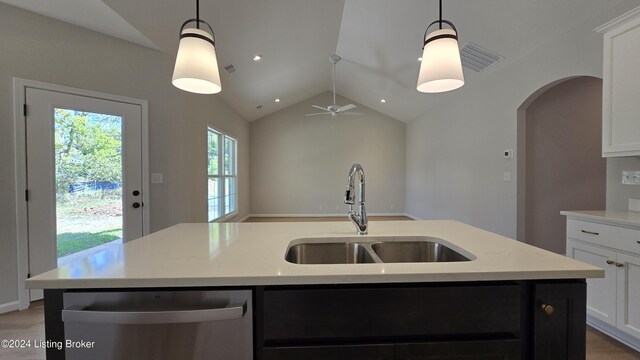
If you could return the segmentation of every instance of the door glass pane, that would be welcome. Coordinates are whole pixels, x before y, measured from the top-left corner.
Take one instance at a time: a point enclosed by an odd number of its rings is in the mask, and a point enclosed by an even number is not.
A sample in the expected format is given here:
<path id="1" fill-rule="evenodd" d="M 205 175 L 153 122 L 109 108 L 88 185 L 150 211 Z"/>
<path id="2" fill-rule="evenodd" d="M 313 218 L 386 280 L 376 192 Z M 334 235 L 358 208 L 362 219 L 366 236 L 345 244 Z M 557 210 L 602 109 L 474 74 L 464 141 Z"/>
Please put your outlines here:
<path id="1" fill-rule="evenodd" d="M 113 115 L 86 112 L 56 108 L 54 111 L 56 202 L 57 249 L 58 265 L 62 265 L 81 257 L 103 250 L 110 246 L 122 243 L 123 216 L 122 201 L 122 117 Z"/>
<path id="2" fill-rule="evenodd" d="M 219 159 L 218 155 L 219 149 L 219 141 L 220 135 L 212 130 L 208 130 L 208 175 L 219 175 L 219 168 L 218 170 L 219 163 Z"/>
<path id="3" fill-rule="evenodd" d="M 221 182 L 219 178 L 211 177 L 208 180 L 208 220 L 213 221 L 221 216 L 221 199 L 222 195 L 221 190 Z"/>

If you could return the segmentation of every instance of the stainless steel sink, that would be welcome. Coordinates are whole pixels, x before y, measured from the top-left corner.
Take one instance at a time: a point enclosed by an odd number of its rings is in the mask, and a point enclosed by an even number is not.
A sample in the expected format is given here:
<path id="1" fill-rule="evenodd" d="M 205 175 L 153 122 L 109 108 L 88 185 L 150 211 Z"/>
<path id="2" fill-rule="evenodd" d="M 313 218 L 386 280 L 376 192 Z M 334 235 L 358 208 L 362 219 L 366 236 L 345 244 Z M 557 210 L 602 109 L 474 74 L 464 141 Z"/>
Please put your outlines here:
<path id="1" fill-rule="evenodd" d="M 453 262 L 470 261 L 476 257 L 467 253 L 463 254 L 445 245 L 445 241 L 437 238 L 422 236 L 377 237 L 367 236 L 356 236 L 358 237 L 324 238 L 305 238 L 293 240 L 285 255 L 286 261 L 296 264 L 349 264 L 372 263 L 413 263 L 436 262 Z"/>
<path id="2" fill-rule="evenodd" d="M 367 263 L 373 263 L 374 260 L 370 253 L 362 244 L 350 242 L 340 242 L 336 243 L 305 243 L 291 246 L 287 251 L 285 259 L 289 262 L 299 264 L 344 264 Z"/>
<path id="3" fill-rule="evenodd" d="M 426 241 L 408 241 L 406 242 L 380 242 L 371 244 L 371 247 L 377 256 L 385 263 L 423 262 L 447 262 L 470 261 L 470 259 L 442 244 L 436 242 Z"/>

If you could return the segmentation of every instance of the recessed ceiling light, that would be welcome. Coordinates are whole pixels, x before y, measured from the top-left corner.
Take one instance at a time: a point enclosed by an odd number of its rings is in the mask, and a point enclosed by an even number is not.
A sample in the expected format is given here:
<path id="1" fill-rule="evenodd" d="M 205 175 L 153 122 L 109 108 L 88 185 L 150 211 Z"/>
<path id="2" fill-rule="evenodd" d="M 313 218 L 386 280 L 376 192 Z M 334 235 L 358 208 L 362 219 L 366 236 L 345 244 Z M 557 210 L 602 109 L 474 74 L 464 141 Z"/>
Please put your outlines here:
<path id="1" fill-rule="evenodd" d="M 386 103 L 386 99 L 381 99 L 380 102 L 382 103 Z"/>
<path id="2" fill-rule="evenodd" d="M 256 55 L 253 57 L 253 61 L 257 62 L 261 60 L 262 59 L 262 55 L 258 55 L 260 54 Z"/>
<path id="3" fill-rule="evenodd" d="M 281 102 L 280 101 L 279 97 L 278 99 L 277 97 L 274 101 L 277 103 Z"/>

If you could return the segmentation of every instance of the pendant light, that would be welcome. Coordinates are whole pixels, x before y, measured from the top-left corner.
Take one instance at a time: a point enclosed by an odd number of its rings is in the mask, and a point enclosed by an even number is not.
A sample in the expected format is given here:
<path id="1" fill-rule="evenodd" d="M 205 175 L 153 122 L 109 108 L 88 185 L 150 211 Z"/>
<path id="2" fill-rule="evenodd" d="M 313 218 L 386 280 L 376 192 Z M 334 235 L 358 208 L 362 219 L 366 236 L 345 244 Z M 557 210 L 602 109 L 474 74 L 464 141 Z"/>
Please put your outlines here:
<path id="1" fill-rule="evenodd" d="M 196 18 L 185 21 L 180 29 L 180 40 L 172 80 L 172 84 L 178 88 L 185 91 L 202 94 L 214 94 L 221 91 L 221 84 L 215 47 L 215 35 L 210 25 L 199 18 L 199 0 L 196 0 Z M 186 27 L 190 24 L 195 27 Z M 204 29 L 201 29 L 201 25 L 204 25 Z"/>
<path id="2" fill-rule="evenodd" d="M 464 85 L 464 79 L 458 43 L 458 32 L 454 25 L 449 21 L 442 19 L 442 0 L 439 0 L 439 19 L 429 24 L 425 32 L 423 46 L 423 51 L 417 85 L 417 91 L 427 93 L 436 93 L 450 91 L 459 88 Z M 429 33 L 429 29 L 435 24 L 439 25 L 437 29 Z M 451 28 L 443 28 L 443 24 L 447 25 Z"/>

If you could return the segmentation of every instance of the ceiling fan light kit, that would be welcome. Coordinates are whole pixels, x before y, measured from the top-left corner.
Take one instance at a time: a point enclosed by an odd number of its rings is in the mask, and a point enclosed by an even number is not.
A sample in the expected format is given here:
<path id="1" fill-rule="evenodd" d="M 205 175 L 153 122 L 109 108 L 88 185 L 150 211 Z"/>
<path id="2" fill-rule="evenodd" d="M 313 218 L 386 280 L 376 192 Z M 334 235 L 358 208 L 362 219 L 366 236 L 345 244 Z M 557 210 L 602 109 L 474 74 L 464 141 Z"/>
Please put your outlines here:
<path id="1" fill-rule="evenodd" d="M 417 91 L 427 93 L 439 93 L 454 90 L 464 85 L 464 78 L 458 43 L 458 32 L 454 25 L 449 21 L 442 19 L 442 0 L 439 1 L 440 6 L 439 8 L 440 18 L 429 25 L 425 32 L 423 46 L 423 52 L 417 84 Z M 439 25 L 437 29 L 429 33 L 429 29 L 435 24 Z M 443 28 L 443 24 L 448 26 L 451 28 Z"/>
<path id="2" fill-rule="evenodd" d="M 221 92 L 221 84 L 215 46 L 215 36 L 213 30 L 209 24 L 199 18 L 199 0 L 196 0 L 196 18 L 185 21 L 180 30 L 180 40 L 172 80 L 172 84 L 178 88 L 188 92 L 203 94 L 213 94 Z M 195 24 L 195 28 L 186 26 Z"/>

